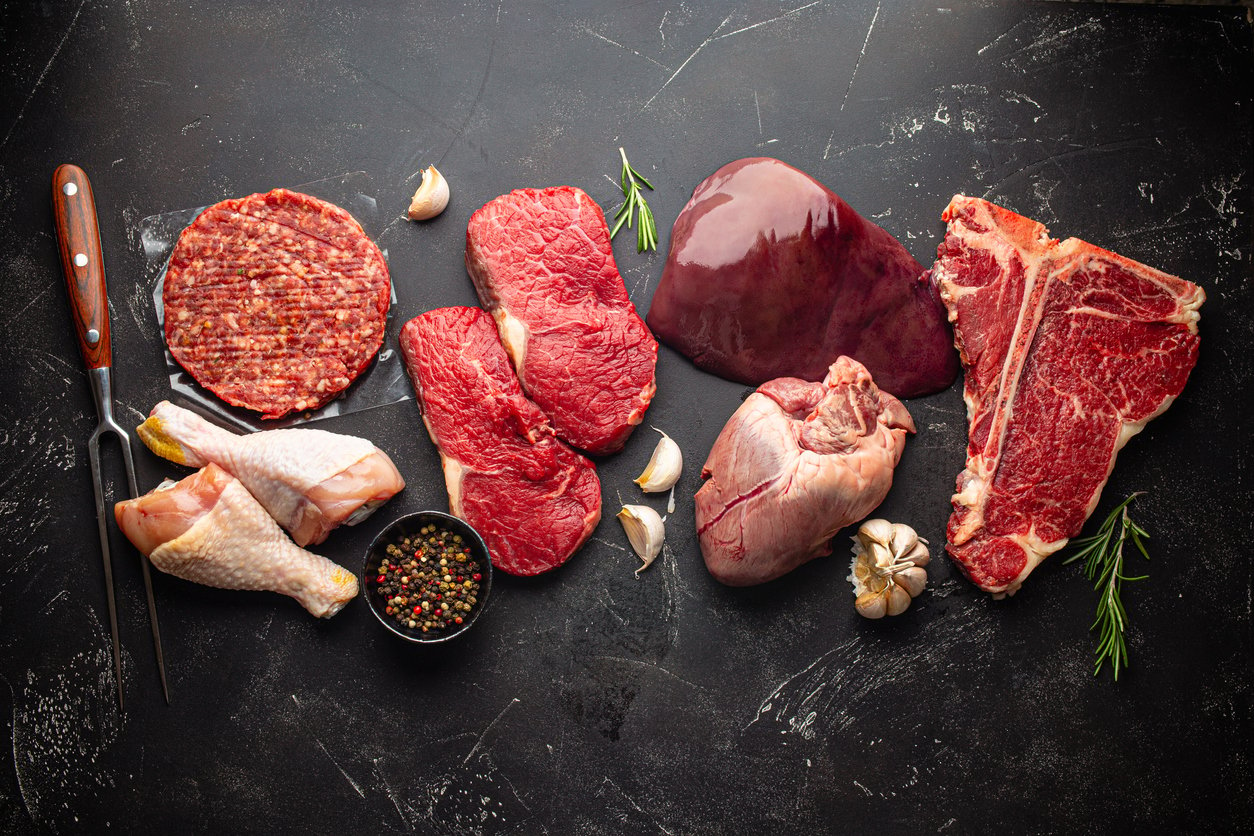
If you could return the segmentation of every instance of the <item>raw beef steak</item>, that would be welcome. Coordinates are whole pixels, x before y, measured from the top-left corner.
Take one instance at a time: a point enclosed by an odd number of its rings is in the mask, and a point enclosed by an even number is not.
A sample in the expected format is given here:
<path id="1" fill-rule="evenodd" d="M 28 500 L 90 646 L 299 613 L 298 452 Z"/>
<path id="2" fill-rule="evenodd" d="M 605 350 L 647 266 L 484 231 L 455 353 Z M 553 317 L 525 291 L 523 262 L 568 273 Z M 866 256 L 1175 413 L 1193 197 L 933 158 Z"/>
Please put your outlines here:
<path id="1" fill-rule="evenodd" d="M 524 395 L 489 316 L 479 308 L 451 307 L 430 311 L 406 322 L 399 339 L 426 427 L 440 454 L 451 512 L 471 524 L 486 540 L 494 567 L 514 575 L 535 575 L 561 565 L 586 541 L 600 519 L 600 484 L 592 463 L 556 438 L 547 416 Z"/>
<path id="2" fill-rule="evenodd" d="M 705 482 L 695 497 L 695 517 L 703 556 L 708 570 L 718 580 L 733 587 L 757 584 L 777 578 L 814 558 L 831 553 L 831 540 L 838 530 L 863 518 L 882 502 L 891 487 L 894 469 L 903 453 L 907 433 L 915 431 L 912 419 L 900 401 L 877 387 L 865 367 L 846 356 L 833 362 L 822 384 L 786 377 L 765 383 L 736 410 L 719 435 L 701 472 Z"/>
<path id="3" fill-rule="evenodd" d="M 182 232 L 171 255 L 163 286 L 164 331 L 171 354 L 199 384 L 229 403 L 260 412 L 263 418 L 277 418 L 294 411 L 312 410 L 333 399 L 367 368 L 382 344 L 390 298 L 390 277 L 381 252 L 347 211 L 311 196 L 278 188 L 272 192 L 224 201 L 207 208 Z"/>
<path id="4" fill-rule="evenodd" d="M 614 261 L 608 229 L 600 208 L 585 192 L 571 187 L 517 190 L 489 202 L 473 215 L 468 224 L 465 264 L 484 308 L 494 316 L 500 335 L 525 391 L 550 418 L 559 437 L 596 456 L 620 449 L 645 412 L 655 392 L 656 342 L 632 305 Z"/>
<path id="5" fill-rule="evenodd" d="M 950 224 L 932 273 L 955 329 L 955 338 L 966 372 L 964 393 L 970 424 L 966 467 L 958 478 L 948 530 L 948 552 L 978 586 L 999 596 L 1014 593 L 1037 564 L 1075 537 L 1097 505 L 1120 448 L 1179 395 L 1197 358 L 1199 309 L 1206 296 L 1196 285 L 1076 239 L 1052 240 L 1043 225 L 985 201 L 956 195 L 941 217 Z"/>

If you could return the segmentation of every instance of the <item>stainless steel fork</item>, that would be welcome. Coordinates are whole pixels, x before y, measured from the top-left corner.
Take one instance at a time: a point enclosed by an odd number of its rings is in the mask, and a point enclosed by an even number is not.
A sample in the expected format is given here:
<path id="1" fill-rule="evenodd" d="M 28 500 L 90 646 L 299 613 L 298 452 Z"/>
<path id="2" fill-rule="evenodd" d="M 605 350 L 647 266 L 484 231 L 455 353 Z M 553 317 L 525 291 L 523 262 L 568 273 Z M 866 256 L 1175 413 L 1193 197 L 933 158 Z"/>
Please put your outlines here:
<path id="1" fill-rule="evenodd" d="M 120 646 L 109 536 L 109 519 L 113 517 L 112 509 L 106 507 L 100 460 L 100 442 L 105 435 L 112 434 L 119 440 L 126 472 L 130 498 L 138 494 L 129 435 L 113 418 L 111 347 L 107 293 L 98 224 L 90 181 L 80 167 L 66 164 L 59 167 L 54 174 L 52 195 L 56 230 L 72 315 L 82 355 L 84 359 L 99 420 L 88 442 L 88 447 L 103 564 L 119 710 L 124 709 Z M 157 664 L 165 700 L 170 703 L 148 558 L 141 555 L 141 564 Z"/>

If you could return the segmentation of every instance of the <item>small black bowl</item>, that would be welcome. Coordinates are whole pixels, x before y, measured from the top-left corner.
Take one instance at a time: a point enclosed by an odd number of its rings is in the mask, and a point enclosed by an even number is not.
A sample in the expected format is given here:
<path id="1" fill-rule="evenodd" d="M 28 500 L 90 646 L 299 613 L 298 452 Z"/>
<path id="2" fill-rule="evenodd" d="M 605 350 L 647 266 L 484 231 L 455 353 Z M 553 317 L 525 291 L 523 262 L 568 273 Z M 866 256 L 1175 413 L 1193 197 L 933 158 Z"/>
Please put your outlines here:
<path id="1" fill-rule="evenodd" d="M 383 626 L 395 635 L 412 642 L 427 644 L 444 642 L 466 633 L 485 608 L 492 584 L 493 574 L 489 551 L 483 539 L 473 527 L 457 517 L 437 511 L 421 511 L 401 517 L 382 530 L 367 549 L 363 570 L 362 592 L 371 611 Z M 417 538 L 421 529 L 429 525 L 434 525 L 461 536 L 471 550 L 471 557 L 479 564 L 480 585 L 475 604 L 460 624 L 423 632 L 421 628 L 411 628 L 398 622 L 386 612 L 387 605 L 380 592 L 376 579 L 388 545 L 397 544 L 406 537 Z"/>

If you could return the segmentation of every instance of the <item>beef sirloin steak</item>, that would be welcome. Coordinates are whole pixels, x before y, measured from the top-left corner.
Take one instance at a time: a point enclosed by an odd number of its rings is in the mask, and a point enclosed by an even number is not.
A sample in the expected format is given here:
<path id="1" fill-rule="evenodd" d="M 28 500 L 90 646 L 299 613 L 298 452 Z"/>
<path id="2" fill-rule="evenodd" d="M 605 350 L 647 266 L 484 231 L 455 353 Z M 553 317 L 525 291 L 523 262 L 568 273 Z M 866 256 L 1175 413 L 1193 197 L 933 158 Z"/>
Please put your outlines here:
<path id="1" fill-rule="evenodd" d="M 1077 239 L 1053 240 L 1043 225 L 988 202 L 958 194 L 942 214 L 949 226 L 932 273 L 953 326 L 966 375 L 964 393 L 970 424 L 966 468 L 958 477 L 946 550 L 978 586 L 997 595 L 1013 594 L 1036 565 L 1076 536 L 1097 505 L 1120 448 L 1179 396 L 1197 359 L 1199 309 L 1206 296 L 1198 286 Z"/>
<path id="2" fill-rule="evenodd" d="M 332 400 L 368 367 L 382 344 L 391 292 L 389 271 L 381 253 L 352 216 L 340 207 L 301 193 L 280 189 L 226 201 L 207 207 L 181 234 L 172 252 L 163 286 L 164 331 L 171 354 L 199 384 L 230 404 L 261 412 L 263 418 L 277 418 L 295 411 L 312 410 Z"/>
<path id="3" fill-rule="evenodd" d="M 483 307 L 492 314 L 524 390 L 551 419 L 559 437 L 596 456 L 619 450 L 644 414 L 656 390 L 655 373 L 658 344 L 631 303 L 613 257 L 608 229 L 600 208 L 586 193 L 571 186 L 519 190 L 494 199 L 474 213 L 468 224 L 465 263 Z"/>
<path id="4" fill-rule="evenodd" d="M 514 575 L 535 575 L 560 566 L 587 540 L 600 519 L 600 483 L 592 463 L 556 438 L 547 416 L 523 394 L 490 316 L 476 307 L 448 307 L 427 312 L 405 323 L 399 340 L 427 429 L 440 454 L 451 512 L 472 525 L 485 538 L 494 567 Z"/>

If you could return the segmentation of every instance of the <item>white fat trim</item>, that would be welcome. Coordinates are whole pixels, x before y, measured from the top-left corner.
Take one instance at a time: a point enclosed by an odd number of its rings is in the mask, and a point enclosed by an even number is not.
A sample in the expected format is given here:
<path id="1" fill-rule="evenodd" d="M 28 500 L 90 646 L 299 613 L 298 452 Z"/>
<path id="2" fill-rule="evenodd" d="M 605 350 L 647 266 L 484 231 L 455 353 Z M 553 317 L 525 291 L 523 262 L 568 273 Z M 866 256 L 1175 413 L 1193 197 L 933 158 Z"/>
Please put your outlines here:
<path id="1" fill-rule="evenodd" d="M 1055 541 L 1044 541 L 1037 536 L 1033 527 L 1025 534 L 1006 535 L 1006 539 L 1012 541 L 1022 549 L 1026 558 L 1024 569 L 1013 579 L 1004 586 L 988 590 L 996 601 L 1015 594 L 1029 574 L 1048 557 L 1062 548 L 1070 541 L 1066 538 Z"/>
<path id="2" fill-rule="evenodd" d="M 511 315 L 504 308 L 498 307 L 492 311 L 502 343 L 520 379 L 523 379 L 523 369 L 528 347 L 529 329 L 521 320 Z"/>
<path id="3" fill-rule="evenodd" d="M 1164 317 L 1161 321 L 1185 326 L 1192 334 L 1196 334 L 1200 316 L 1199 309 L 1206 300 L 1205 290 L 1197 285 L 1189 284 L 1183 285 L 1190 289 L 1186 295 L 1179 295 L 1180 286 L 1176 284 L 1185 280 L 1144 264 L 1138 264 L 1138 275 L 1162 288 L 1165 295 L 1177 297 L 1177 310 L 1171 315 Z M 1090 247 L 1087 243 L 1080 239 L 1070 238 L 1058 243 L 1058 253 L 1066 253 Z M 1109 262 L 1090 257 L 1085 264 L 1086 269 L 1105 271 L 1109 266 Z M 1122 260 L 1122 255 L 1116 258 Z"/>
<path id="4" fill-rule="evenodd" d="M 1052 541 L 1045 541 L 1038 536 L 1033 524 L 1027 533 L 1008 534 L 1007 538 L 1021 547 L 1027 556 L 1027 562 L 1024 569 L 1011 584 L 1016 587 L 1021 584 L 1030 572 L 1048 557 L 1062 548 L 1069 542 L 1069 538 L 1064 538 Z"/>
<path id="5" fill-rule="evenodd" d="M 447 456 L 443 451 L 438 437 L 431 424 L 425 409 L 422 414 L 422 420 L 432 442 L 436 447 L 439 454 L 447 492 L 449 497 L 450 511 L 454 516 L 461 516 L 462 491 L 461 490 L 464 473 L 464 469 L 458 460 Z"/>
<path id="6" fill-rule="evenodd" d="M 966 409 L 968 428 L 969 430 L 978 406 L 978 402 L 971 392 L 964 386 L 963 393 L 963 398 Z"/>
<path id="7" fill-rule="evenodd" d="M 440 457 L 446 488 L 449 498 L 450 513 L 461 518 L 462 512 L 462 486 L 465 470 L 459 461 L 441 453 Z"/>
<path id="8" fill-rule="evenodd" d="M 1158 410 L 1141 422 L 1126 422 L 1122 425 L 1116 438 L 1106 470 L 1102 480 L 1095 488 L 1085 510 L 1085 522 L 1089 519 L 1096 509 L 1100 501 L 1102 494 L 1116 463 L 1117 455 L 1131 438 L 1140 433 L 1151 420 L 1164 412 L 1175 398 L 1167 398 Z"/>
<path id="9" fill-rule="evenodd" d="M 984 469 L 984 457 L 976 456 L 970 460 L 960 479 L 965 483 L 963 490 L 953 495 L 950 500 L 953 505 L 967 508 L 968 512 L 964 519 L 963 523 L 949 540 L 955 545 L 961 545 L 969 540 L 984 525 L 983 504 L 981 500 L 990 484 L 990 480 L 979 472 Z"/>

